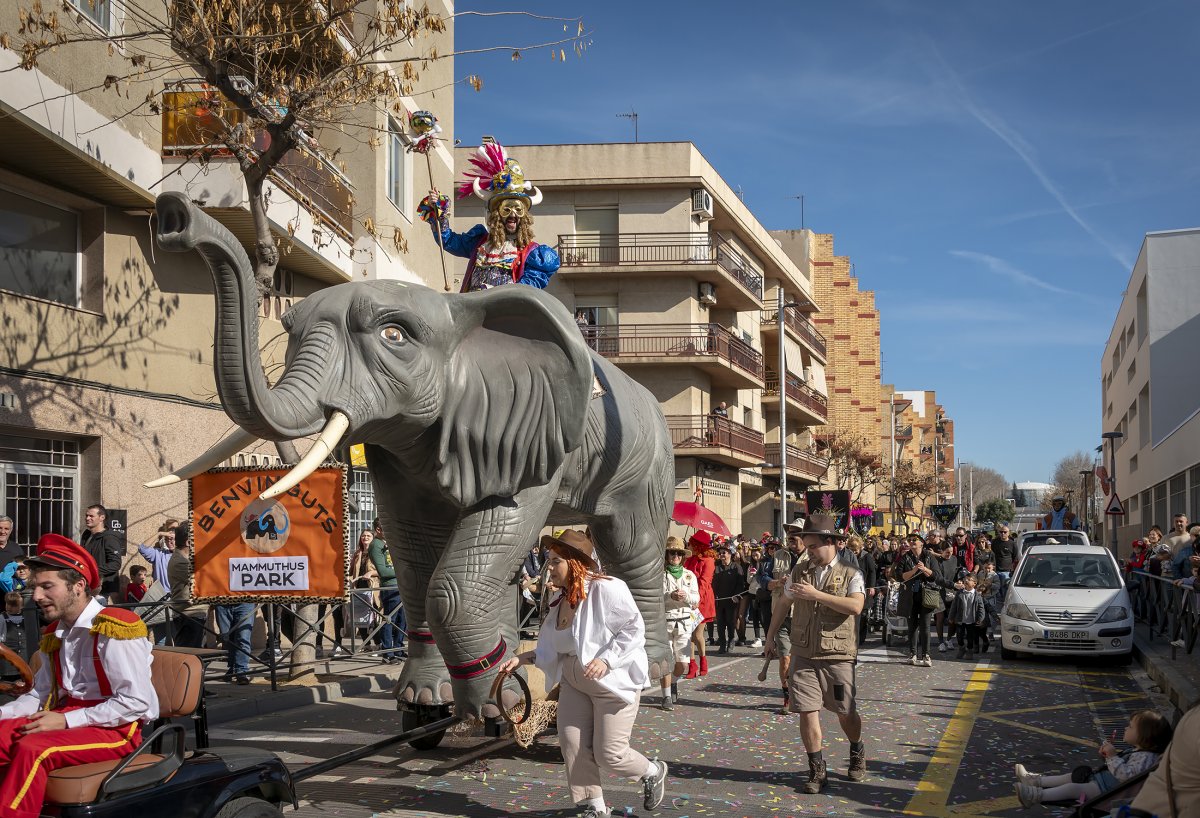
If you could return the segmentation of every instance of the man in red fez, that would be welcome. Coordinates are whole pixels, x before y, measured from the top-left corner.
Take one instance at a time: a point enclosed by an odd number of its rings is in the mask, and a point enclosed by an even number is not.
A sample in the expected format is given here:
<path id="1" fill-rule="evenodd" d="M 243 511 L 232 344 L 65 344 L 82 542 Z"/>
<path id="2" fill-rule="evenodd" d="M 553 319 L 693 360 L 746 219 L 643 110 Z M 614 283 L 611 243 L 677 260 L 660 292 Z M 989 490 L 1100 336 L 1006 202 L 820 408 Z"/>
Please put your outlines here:
<path id="1" fill-rule="evenodd" d="M 134 751 L 141 743 L 140 724 L 159 716 L 159 703 L 151 681 L 151 646 L 144 623 L 130 610 L 103 607 L 93 596 L 102 582 L 97 563 L 87 550 L 63 536 L 48 533 L 39 540 L 37 555 L 31 559 L 33 599 L 49 623 L 40 642 L 41 661 L 31 691 L 0 708 L 0 768 L 5 770 L 0 786 L 0 818 L 35 818 L 40 814 L 47 776 L 53 769 L 121 758 Z"/>

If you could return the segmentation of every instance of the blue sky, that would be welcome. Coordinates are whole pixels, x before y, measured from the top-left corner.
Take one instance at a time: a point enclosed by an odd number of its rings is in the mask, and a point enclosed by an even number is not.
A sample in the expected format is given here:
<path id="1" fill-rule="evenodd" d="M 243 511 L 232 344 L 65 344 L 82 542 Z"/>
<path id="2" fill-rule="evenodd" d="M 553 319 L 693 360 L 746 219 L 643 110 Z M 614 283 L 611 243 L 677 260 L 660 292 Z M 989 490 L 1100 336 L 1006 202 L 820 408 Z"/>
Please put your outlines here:
<path id="1" fill-rule="evenodd" d="M 799 227 L 798 194 L 805 194 L 807 228 L 835 234 L 835 251 L 851 258 L 863 289 L 874 289 L 882 316 L 883 379 L 905 390 L 934 388 L 956 424 L 958 457 L 997 469 L 1011 480 L 1045 480 L 1059 457 L 1100 443 L 1099 366 L 1108 332 L 1145 232 L 1200 225 L 1200 107 L 1196 103 L 1200 6 L 1185 1 L 1013 0 L 1004 3 L 900 2 L 615 2 L 532 1 L 518 7 L 478 1 L 457 10 L 513 9 L 583 17 L 593 43 L 583 57 L 555 63 L 546 52 L 531 52 L 515 63 L 505 53 L 459 58 L 455 74 L 483 76 L 482 93 L 458 86 L 454 136 L 471 145 L 485 132 L 509 144 L 632 141 L 632 126 L 616 113 L 637 109 L 641 141 L 692 140 L 769 229 Z M 457 28 L 457 48 L 527 44 L 555 38 L 562 28 L 518 18 L 464 18 Z"/>

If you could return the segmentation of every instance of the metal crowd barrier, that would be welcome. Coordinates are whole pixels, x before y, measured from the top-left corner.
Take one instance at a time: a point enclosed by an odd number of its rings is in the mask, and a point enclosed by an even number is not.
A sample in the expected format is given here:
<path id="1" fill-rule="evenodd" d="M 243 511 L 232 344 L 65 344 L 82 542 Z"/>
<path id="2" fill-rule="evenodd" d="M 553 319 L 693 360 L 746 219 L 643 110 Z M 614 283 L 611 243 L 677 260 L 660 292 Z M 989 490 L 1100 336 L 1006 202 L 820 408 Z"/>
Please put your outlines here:
<path id="1" fill-rule="evenodd" d="M 380 603 L 379 588 L 362 588 L 373 592 L 344 603 L 326 603 L 319 607 L 325 611 L 312 620 L 301 614 L 299 605 L 268 603 L 256 606 L 253 623 L 261 616 L 266 629 L 266 646 L 256 654 L 252 646 L 249 656 L 250 676 L 267 676 L 273 690 L 278 690 L 279 673 L 289 674 L 305 666 L 314 667 L 334 661 L 369 663 L 378 662 L 383 651 L 381 633 L 387 622 L 387 614 Z M 149 626 L 151 639 L 155 644 L 176 647 L 181 613 L 173 608 L 169 596 L 154 602 L 123 603 L 109 602 L 110 606 L 134 610 L 145 618 L 163 617 L 163 621 Z M 226 671 L 209 667 L 214 660 L 225 661 L 226 649 L 221 633 L 209 624 L 214 618 L 211 605 L 205 605 L 204 620 L 196 620 L 202 629 L 201 646 L 222 650 L 222 654 L 209 656 L 204 663 L 206 679 L 212 680 Z M 21 651 L 27 661 L 37 651 L 43 624 L 30 593 L 25 593 L 23 609 L 25 631 Z M 531 606 L 519 604 L 519 634 L 539 630 L 548 602 L 548 595 L 543 591 Z M 318 648 L 323 643 L 330 644 L 325 655 L 302 663 L 295 658 L 296 648 L 311 635 Z M 341 610 L 346 627 L 342 636 L 326 634 L 326 624 Z M 276 633 L 276 622 L 294 622 L 291 633 Z M 352 620 L 355 612 L 371 620 L 371 624 L 359 628 Z M 334 657 L 331 649 L 340 644 L 344 653 Z M 392 614 L 396 619 L 404 608 L 402 603 Z M 400 633 L 407 642 L 407 632 L 400 628 Z M 275 646 L 280 648 L 280 656 L 275 655 Z M 543 580 L 541 588 L 546 589 L 547 585 Z"/>
<path id="2" fill-rule="evenodd" d="M 1172 660 L 1176 658 L 1181 646 L 1185 654 L 1191 654 L 1195 648 L 1200 629 L 1200 601 L 1193 589 L 1177 585 L 1174 580 L 1136 570 L 1126 579 L 1137 622 L 1145 626 L 1148 640 L 1165 639 L 1170 643 Z"/>

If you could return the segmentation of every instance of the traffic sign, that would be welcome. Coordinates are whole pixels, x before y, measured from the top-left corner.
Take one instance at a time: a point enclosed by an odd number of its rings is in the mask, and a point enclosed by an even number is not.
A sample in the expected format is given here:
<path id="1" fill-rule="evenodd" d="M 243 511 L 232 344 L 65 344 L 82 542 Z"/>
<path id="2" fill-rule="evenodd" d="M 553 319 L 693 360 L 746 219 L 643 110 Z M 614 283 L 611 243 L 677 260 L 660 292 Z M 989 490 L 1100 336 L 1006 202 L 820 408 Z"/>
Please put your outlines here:
<path id="1" fill-rule="evenodd" d="M 1124 515 L 1125 513 L 1122 503 L 1118 495 L 1114 494 L 1109 498 L 1105 512 L 1108 515 Z"/>

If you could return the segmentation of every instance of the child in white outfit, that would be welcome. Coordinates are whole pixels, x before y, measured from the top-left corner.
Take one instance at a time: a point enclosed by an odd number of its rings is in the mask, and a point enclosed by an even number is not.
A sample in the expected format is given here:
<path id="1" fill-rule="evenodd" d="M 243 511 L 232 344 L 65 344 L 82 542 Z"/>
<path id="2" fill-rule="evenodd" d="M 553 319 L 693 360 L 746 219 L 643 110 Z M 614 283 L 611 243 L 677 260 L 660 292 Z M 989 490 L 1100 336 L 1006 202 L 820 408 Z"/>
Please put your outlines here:
<path id="1" fill-rule="evenodd" d="M 1169 720 L 1155 711 L 1145 710 L 1134 714 L 1124 732 L 1123 740 L 1135 749 L 1119 754 L 1111 742 L 1104 741 L 1098 750 L 1105 761 L 1106 769 L 1083 776 L 1073 773 L 1058 775 L 1044 775 L 1028 772 L 1022 764 L 1014 765 L 1017 778 L 1016 793 L 1023 807 L 1028 808 L 1046 801 L 1073 801 L 1077 799 L 1091 799 L 1156 766 L 1172 737 L 1172 730 Z"/>

